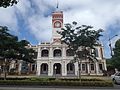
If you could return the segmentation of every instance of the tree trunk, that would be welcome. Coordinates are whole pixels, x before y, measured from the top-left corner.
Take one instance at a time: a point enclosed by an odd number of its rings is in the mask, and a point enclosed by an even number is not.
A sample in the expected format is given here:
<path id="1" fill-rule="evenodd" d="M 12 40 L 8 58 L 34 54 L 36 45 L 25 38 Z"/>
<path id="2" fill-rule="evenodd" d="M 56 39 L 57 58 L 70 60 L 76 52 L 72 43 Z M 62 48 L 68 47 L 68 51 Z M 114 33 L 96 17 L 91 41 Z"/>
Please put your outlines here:
<path id="1" fill-rule="evenodd" d="M 5 81 L 7 76 L 7 72 L 6 61 L 7 61 L 5 57 L 4 66 L 4 79 Z"/>
<path id="2" fill-rule="evenodd" d="M 81 63 L 82 62 L 78 61 L 78 75 L 79 73 L 78 77 L 81 83 Z"/>

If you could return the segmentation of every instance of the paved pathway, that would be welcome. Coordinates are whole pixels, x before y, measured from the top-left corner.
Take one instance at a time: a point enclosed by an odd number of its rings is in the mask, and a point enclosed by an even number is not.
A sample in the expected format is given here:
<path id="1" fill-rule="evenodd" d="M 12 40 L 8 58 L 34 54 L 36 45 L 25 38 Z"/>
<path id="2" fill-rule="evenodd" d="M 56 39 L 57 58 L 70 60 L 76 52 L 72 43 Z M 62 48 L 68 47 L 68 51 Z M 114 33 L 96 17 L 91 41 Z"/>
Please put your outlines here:
<path id="1" fill-rule="evenodd" d="M 32 88 L 26 87 L 0 87 L 0 90 L 104 90 L 102 89 L 107 90 L 118 90 L 120 89 L 108 88 L 86 88 L 88 89 L 82 88 L 34 88 L 30 87 Z"/>

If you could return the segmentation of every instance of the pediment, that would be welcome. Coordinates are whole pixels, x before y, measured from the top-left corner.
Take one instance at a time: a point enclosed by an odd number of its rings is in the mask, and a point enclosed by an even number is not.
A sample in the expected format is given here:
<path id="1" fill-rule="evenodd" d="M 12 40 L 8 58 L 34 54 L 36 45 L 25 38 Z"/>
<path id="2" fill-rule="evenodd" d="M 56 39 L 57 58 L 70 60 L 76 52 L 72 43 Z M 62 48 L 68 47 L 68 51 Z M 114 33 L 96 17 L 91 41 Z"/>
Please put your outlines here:
<path id="1" fill-rule="evenodd" d="M 54 39 L 52 43 L 50 44 L 55 45 L 61 45 L 61 40 L 59 39 Z"/>

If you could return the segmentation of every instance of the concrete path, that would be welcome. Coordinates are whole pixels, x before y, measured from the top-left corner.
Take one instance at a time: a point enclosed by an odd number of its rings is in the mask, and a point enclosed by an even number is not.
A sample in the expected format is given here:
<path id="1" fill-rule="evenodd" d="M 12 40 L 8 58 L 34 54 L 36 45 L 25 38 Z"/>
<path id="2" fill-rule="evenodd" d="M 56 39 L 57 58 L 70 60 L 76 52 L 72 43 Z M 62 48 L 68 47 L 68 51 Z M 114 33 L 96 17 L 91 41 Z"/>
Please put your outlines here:
<path id="1" fill-rule="evenodd" d="M 120 89 L 110 88 L 90 88 L 84 89 L 86 88 L 38 88 L 32 87 L 34 88 L 30 87 L 0 87 L 0 90 L 104 90 L 102 89 L 107 90 L 118 90 Z"/>

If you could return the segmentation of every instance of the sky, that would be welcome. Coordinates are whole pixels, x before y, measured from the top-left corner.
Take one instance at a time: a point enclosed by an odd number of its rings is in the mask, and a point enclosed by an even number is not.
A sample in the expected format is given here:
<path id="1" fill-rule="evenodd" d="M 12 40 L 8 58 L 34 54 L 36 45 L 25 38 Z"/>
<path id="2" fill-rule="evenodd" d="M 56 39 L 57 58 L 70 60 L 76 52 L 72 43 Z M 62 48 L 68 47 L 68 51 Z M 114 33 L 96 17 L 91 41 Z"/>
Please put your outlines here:
<path id="1" fill-rule="evenodd" d="M 11 7 L 5 8 L 0 7 L 0 25 L 3 26 L 8 26 L 10 33 L 11 33 L 18 36 L 20 40 L 21 39 L 25 39 L 29 41 L 32 45 L 38 45 L 38 43 L 46 41 L 50 41 L 52 36 L 52 16 L 51 18 L 52 12 L 56 10 L 57 0 L 19 0 L 18 4 L 15 5 Z M 72 23 L 73 21 L 77 21 L 80 25 L 84 24 L 85 25 L 89 25 L 93 26 L 96 30 L 101 28 L 102 29 L 104 30 L 103 35 L 100 39 L 100 43 L 101 41 L 103 45 L 105 50 L 104 52 L 105 54 L 105 58 L 110 58 L 109 39 L 110 37 L 111 39 L 112 46 L 113 48 L 116 41 L 116 40 L 120 38 L 120 0 L 58 0 L 59 4 L 59 10 L 63 11 L 64 17 L 64 23 Z M 119 36 L 117 36 L 113 38 L 112 37 L 117 34 Z"/>

